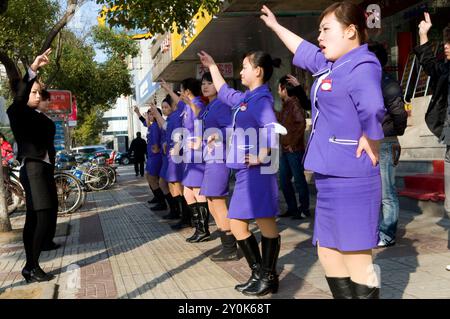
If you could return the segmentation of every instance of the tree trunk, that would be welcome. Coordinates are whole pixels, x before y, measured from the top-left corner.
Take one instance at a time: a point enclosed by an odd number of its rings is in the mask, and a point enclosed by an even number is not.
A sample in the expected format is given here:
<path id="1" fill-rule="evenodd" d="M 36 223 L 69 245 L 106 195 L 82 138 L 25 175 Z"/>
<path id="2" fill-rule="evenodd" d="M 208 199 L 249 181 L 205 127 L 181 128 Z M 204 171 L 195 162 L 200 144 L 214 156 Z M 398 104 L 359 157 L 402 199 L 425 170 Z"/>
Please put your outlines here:
<path id="1" fill-rule="evenodd" d="M 16 64 L 5 52 L 1 51 L 0 52 L 0 63 L 4 65 L 9 81 L 10 86 L 13 92 L 15 91 L 14 89 L 14 85 L 15 81 L 17 81 L 21 79 L 21 74 L 19 69 Z"/>

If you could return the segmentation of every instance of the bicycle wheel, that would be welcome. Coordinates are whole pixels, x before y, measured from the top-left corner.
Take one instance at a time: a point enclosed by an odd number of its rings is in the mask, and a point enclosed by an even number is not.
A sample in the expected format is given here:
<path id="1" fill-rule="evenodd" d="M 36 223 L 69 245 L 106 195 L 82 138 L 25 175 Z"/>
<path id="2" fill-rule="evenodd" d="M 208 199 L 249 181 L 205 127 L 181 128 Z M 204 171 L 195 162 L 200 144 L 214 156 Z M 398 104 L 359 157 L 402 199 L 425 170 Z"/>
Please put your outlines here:
<path id="1" fill-rule="evenodd" d="M 74 212 L 77 208 L 78 209 L 82 200 L 82 189 L 81 184 L 74 175 L 66 173 L 59 172 L 54 175 L 57 190 L 58 200 L 58 213 L 62 214 Z"/>
<path id="2" fill-rule="evenodd" d="M 110 183 L 109 182 L 108 188 L 115 184 L 116 180 L 116 173 L 114 169 L 112 167 L 106 166 L 105 169 L 107 170 Z"/>
<path id="3" fill-rule="evenodd" d="M 12 214 L 14 212 L 20 207 L 25 204 L 25 194 L 23 189 L 21 185 L 18 183 L 12 180 L 11 180 L 6 184 L 5 191 L 6 189 L 7 203 L 7 208 L 8 214 Z"/>
<path id="4" fill-rule="evenodd" d="M 92 167 L 86 174 L 86 178 L 85 182 L 88 187 L 92 190 L 96 190 L 97 191 L 102 190 L 108 187 L 109 183 L 109 179 L 108 172 L 102 167 Z"/>

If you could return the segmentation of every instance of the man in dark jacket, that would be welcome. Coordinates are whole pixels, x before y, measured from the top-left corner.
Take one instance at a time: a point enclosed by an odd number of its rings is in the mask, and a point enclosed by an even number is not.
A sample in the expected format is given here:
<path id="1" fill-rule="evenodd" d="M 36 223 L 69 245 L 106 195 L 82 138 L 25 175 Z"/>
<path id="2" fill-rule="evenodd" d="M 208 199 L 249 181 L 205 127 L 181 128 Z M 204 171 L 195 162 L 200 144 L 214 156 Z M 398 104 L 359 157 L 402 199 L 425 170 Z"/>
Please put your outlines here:
<path id="1" fill-rule="evenodd" d="M 422 20 L 419 26 L 420 45 L 414 49 L 419 62 L 425 71 L 431 78 L 431 85 L 433 94 L 425 116 L 425 120 L 428 127 L 439 140 L 447 145 L 445 157 L 445 193 L 446 197 L 444 205 L 446 213 L 450 215 L 450 107 L 450 26 L 445 27 L 443 34 L 445 61 L 438 61 L 433 53 L 431 44 L 428 40 L 428 32 L 432 25 L 430 15 L 425 12 L 425 20 Z"/>
<path id="2" fill-rule="evenodd" d="M 391 78 L 387 73 L 383 72 L 381 84 L 384 102 L 387 111 L 382 124 L 385 137 L 380 144 L 380 169 L 382 181 L 382 215 L 380 219 L 378 247 L 387 247 L 395 244 L 395 240 L 399 215 L 399 202 L 395 185 L 395 168 L 398 163 L 401 148 L 397 137 L 403 135 L 407 125 L 407 113 L 404 107 L 401 88 L 398 82 Z M 385 48 L 380 44 L 373 44 L 369 46 L 369 50 L 376 54 L 383 68 L 389 59 Z"/>
<path id="3" fill-rule="evenodd" d="M 445 198 L 444 207 L 448 216 L 450 216 L 450 26 L 447 26 L 443 31 L 444 52 L 446 57 L 445 61 L 438 61 L 433 53 L 431 44 L 428 40 L 428 32 L 432 25 L 429 13 L 425 12 L 424 15 L 425 19 L 420 22 L 419 27 L 419 31 L 420 45 L 414 50 L 419 62 L 425 71 L 431 78 L 433 94 L 425 116 L 425 120 L 428 127 L 439 140 L 447 145 L 444 164 L 445 174 Z M 445 268 L 450 271 L 450 264 Z"/>
<path id="4" fill-rule="evenodd" d="M 141 175 L 142 178 L 144 175 L 144 166 L 145 158 L 147 151 L 147 144 L 144 139 L 141 138 L 141 133 L 137 132 L 136 136 L 137 136 L 131 143 L 130 147 L 129 152 L 134 154 L 134 164 L 135 172 L 136 176 Z"/>

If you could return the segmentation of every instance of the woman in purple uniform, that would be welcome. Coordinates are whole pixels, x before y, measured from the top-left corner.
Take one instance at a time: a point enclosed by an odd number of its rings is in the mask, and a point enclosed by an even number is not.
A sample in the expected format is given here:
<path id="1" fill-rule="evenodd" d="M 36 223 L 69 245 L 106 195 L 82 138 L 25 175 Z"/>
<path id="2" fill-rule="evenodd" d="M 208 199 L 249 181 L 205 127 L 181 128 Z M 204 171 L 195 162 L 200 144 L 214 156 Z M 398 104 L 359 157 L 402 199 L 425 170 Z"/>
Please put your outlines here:
<path id="1" fill-rule="evenodd" d="M 313 244 L 317 245 L 319 258 L 324 269 L 329 287 L 335 298 L 379 298 L 379 282 L 372 265 L 372 249 L 377 246 L 378 234 L 378 225 L 381 201 L 381 182 L 378 161 L 379 140 L 383 138 L 382 122 L 385 111 L 381 89 L 381 67 L 375 55 L 368 51 L 366 40 L 366 20 L 363 11 L 356 5 L 346 1 L 334 3 L 321 14 L 318 40 L 319 47 L 308 42 L 280 25 L 273 14 L 267 7 L 263 6 L 261 18 L 280 38 L 291 52 L 295 53 L 293 64 L 311 72 L 316 79 L 311 91 L 313 125 L 304 161 L 304 168 L 315 172 L 316 187 L 318 191 L 316 208 Z"/>
<path id="2" fill-rule="evenodd" d="M 179 157 L 180 143 L 180 137 L 176 130 L 182 128 L 182 116 L 180 111 L 169 95 L 162 101 L 162 107 L 163 111 L 167 117 L 166 121 L 157 110 L 156 106 L 152 105 L 150 107 L 151 114 L 156 120 L 159 126 L 162 130 L 162 134 L 165 138 L 162 143 L 162 150 L 165 155 L 161 167 L 160 174 L 168 184 L 170 193 L 173 199 L 173 207 L 168 215 L 164 216 L 165 219 L 177 219 L 181 215 L 183 216 L 189 214 L 186 212 L 189 208 L 183 195 L 183 187 L 181 183 L 183 177 L 184 165 Z M 166 199 L 170 198 L 166 195 Z M 171 226 L 172 227 L 178 224 L 176 224 Z"/>
<path id="3" fill-rule="evenodd" d="M 153 193 L 156 200 L 154 201 L 149 201 L 150 204 L 157 203 L 157 207 L 151 208 L 154 210 L 165 210 L 167 207 L 163 192 L 159 186 L 159 174 L 162 163 L 162 156 L 160 142 L 160 129 L 154 118 L 150 113 L 150 111 L 145 112 L 143 116 L 140 112 L 139 108 L 135 105 L 134 110 L 142 124 L 147 128 L 147 158 L 145 170 L 146 172 L 146 178 L 150 188 Z"/>
<path id="4" fill-rule="evenodd" d="M 211 256 L 211 260 L 216 261 L 238 260 L 236 240 L 230 229 L 230 221 L 227 217 L 228 210 L 226 200 L 228 194 L 230 169 L 226 165 L 225 161 L 226 147 L 226 128 L 231 125 L 231 109 L 217 98 L 217 91 L 214 86 L 211 75 L 208 71 L 202 78 L 202 94 L 210 101 L 204 111 L 200 116 L 203 126 L 203 137 L 205 169 L 200 194 L 206 196 L 208 203 L 209 209 L 217 225 L 222 245 L 222 250 L 216 254 Z"/>
<path id="5" fill-rule="evenodd" d="M 241 74 L 242 84 L 249 89 L 244 93 L 230 88 L 226 83 L 212 57 L 204 52 L 199 54 L 201 61 L 205 67 L 209 68 L 215 88 L 218 92 L 218 99 L 232 108 L 232 120 L 231 127 L 233 132 L 229 139 L 229 151 L 227 155 L 227 166 L 234 169 L 236 173 L 236 181 L 228 213 L 231 229 L 252 271 L 250 279 L 245 283 L 234 288 L 246 295 L 255 296 L 261 296 L 270 293 L 276 293 L 278 289 L 278 276 L 276 270 L 276 265 L 280 248 L 280 238 L 275 218 L 279 211 L 278 202 L 277 170 L 267 169 L 272 154 L 271 150 L 277 147 L 275 138 L 271 138 L 273 134 L 269 128 L 277 123 L 273 108 L 273 97 L 267 84 L 273 72 L 273 66 L 280 66 L 280 59 L 272 60 L 269 54 L 259 51 L 247 53 L 244 59 Z M 249 222 L 254 218 L 261 232 L 262 255 L 255 237 L 249 229 Z"/>
<path id="6" fill-rule="evenodd" d="M 182 183 L 184 188 L 184 196 L 190 209 L 190 214 L 182 217 L 181 222 L 174 226 L 174 229 L 179 229 L 190 226 L 192 224 L 197 228 L 193 235 L 186 239 L 189 242 L 198 242 L 210 240 L 210 234 L 208 225 L 209 221 L 209 213 L 207 201 L 205 196 L 199 194 L 201 184 L 203 180 L 204 165 L 202 157 L 202 144 L 201 135 L 202 133 L 198 118 L 204 109 L 205 105 L 201 97 L 201 90 L 199 81 L 193 78 L 189 78 L 182 81 L 180 89 L 181 95 L 177 96 L 164 81 L 162 86 L 177 104 L 177 108 L 182 111 L 183 141 L 182 145 L 183 159 L 185 166 Z M 203 231 L 199 234 L 199 229 L 200 223 L 205 226 L 201 226 Z"/>

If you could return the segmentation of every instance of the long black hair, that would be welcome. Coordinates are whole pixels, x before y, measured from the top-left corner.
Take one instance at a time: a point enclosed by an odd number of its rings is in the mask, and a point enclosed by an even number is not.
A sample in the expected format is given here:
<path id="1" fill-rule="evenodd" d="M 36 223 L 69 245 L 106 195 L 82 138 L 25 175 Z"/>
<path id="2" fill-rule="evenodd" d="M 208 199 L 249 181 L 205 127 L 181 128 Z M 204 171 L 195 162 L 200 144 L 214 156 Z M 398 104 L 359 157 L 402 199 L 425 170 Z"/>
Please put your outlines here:
<path id="1" fill-rule="evenodd" d="M 192 78 L 186 78 L 188 79 L 184 79 L 181 83 L 182 88 L 185 90 L 189 89 L 192 93 L 196 97 L 201 95 L 201 85 L 199 80 Z"/>
<path id="2" fill-rule="evenodd" d="M 248 51 L 244 56 L 244 58 L 248 58 L 250 63 L 254 67 L 261 67 L 264 71 L 263 82 L 265 83 L 270 80 L 271 76 L 272 76 L 274 67 L 280 67 L 281 63 L 281 59 L 277 58 L 273 59 L 268 53 L 261 51 Z"/>

